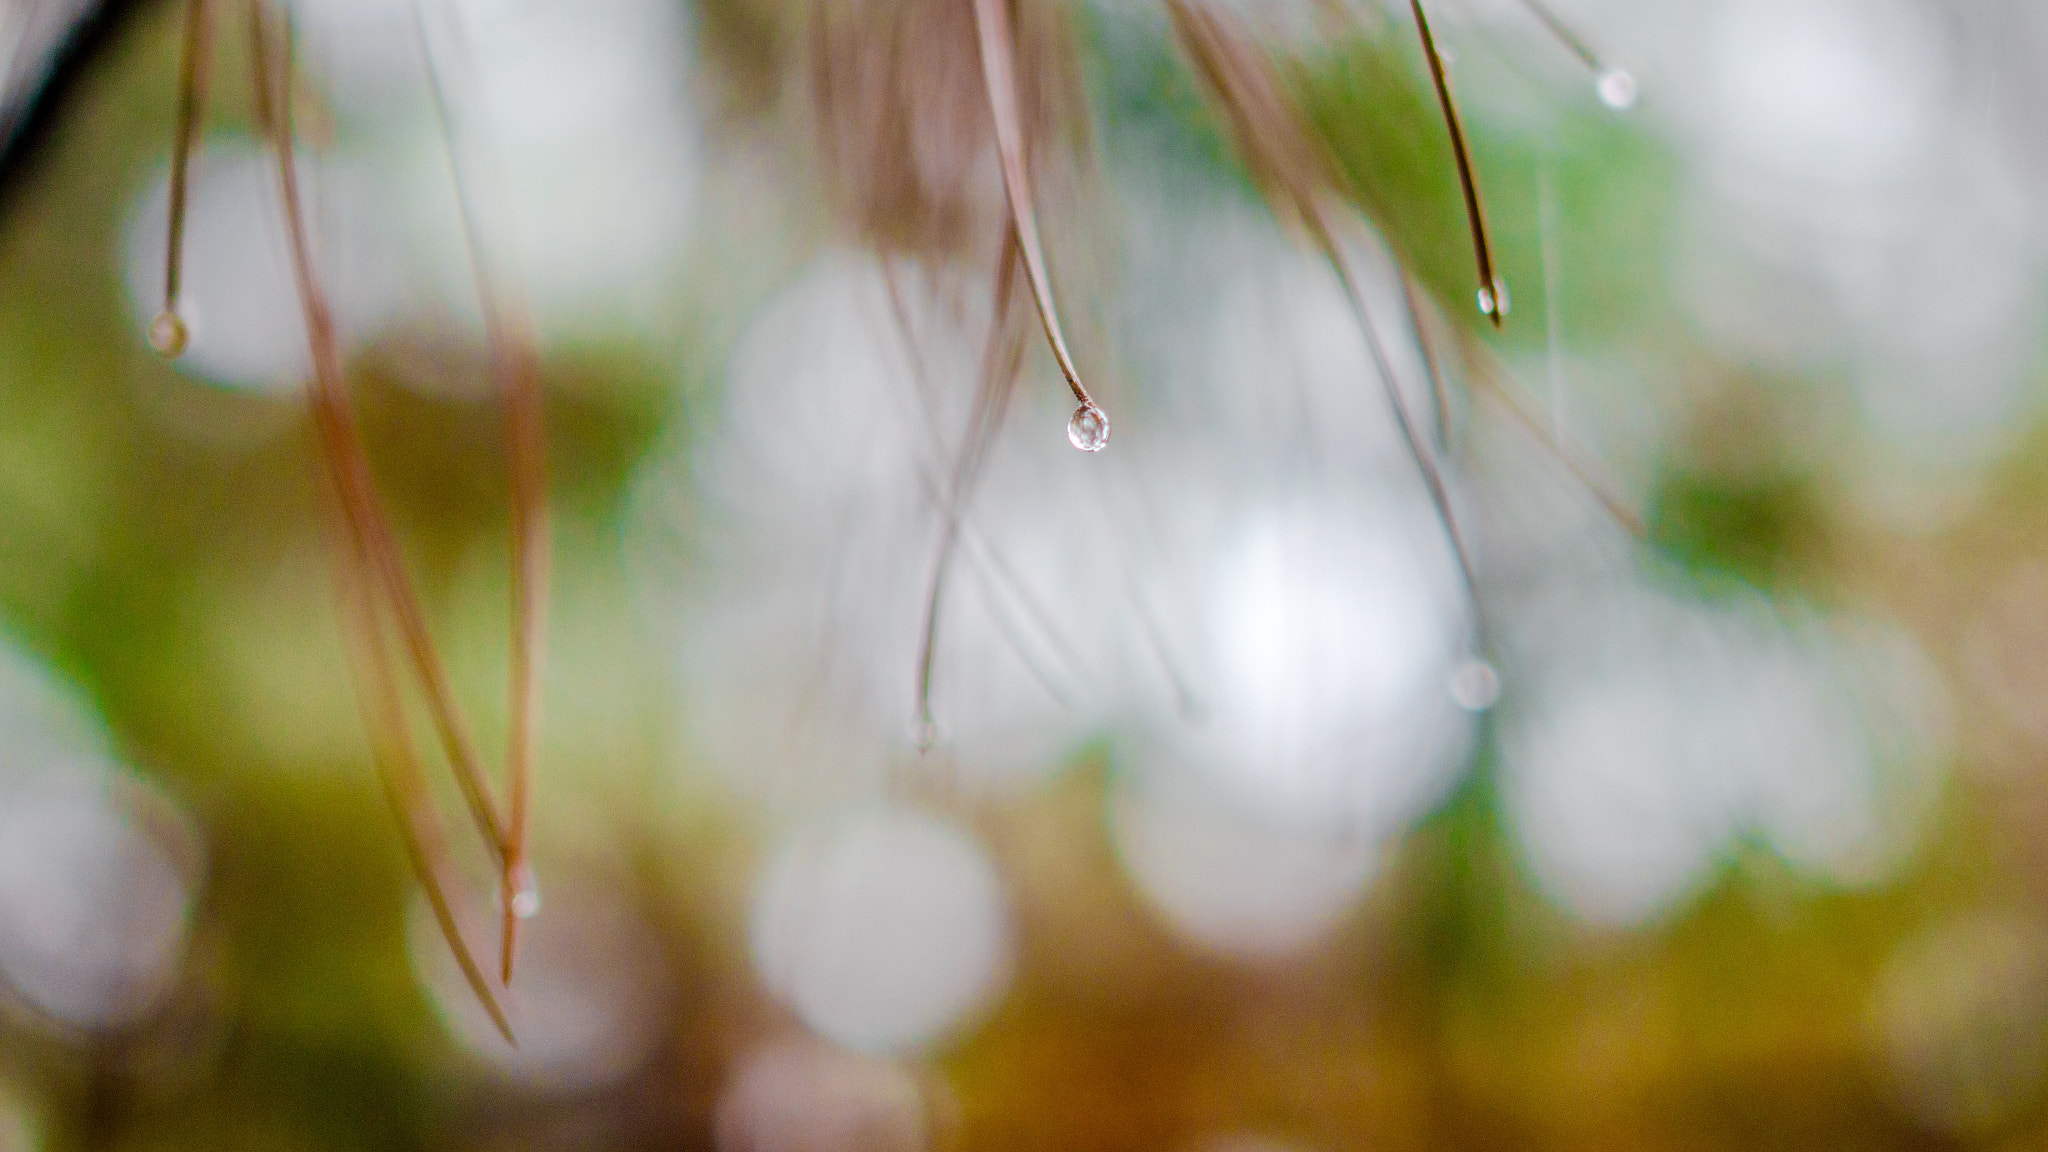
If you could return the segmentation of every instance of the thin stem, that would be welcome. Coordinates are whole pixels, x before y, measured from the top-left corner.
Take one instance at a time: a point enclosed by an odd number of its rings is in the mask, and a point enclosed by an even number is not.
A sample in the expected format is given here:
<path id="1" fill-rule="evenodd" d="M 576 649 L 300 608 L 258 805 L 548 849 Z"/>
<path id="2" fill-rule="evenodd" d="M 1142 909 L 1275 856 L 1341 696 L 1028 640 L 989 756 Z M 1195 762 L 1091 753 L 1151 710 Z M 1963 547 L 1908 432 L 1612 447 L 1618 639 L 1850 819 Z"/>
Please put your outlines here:
<path id="1" fill-rule="evenodd" d="M 1496 274 L 1474 170 L 1465 135 L 1440 54 L 1420 0 L 1410 0 L 1412 12 L 1425 53 L 1452 146 L 1476 256 L 1482 301 L 1491 303 L 1484 310 L 1496 328 L 1502 327 L 1505 307 L 1501 285 Z"/>
<path id="2" fill-rule="evenodd" d="M 338 590 L 351 624 L 348 629 L 375 757 L 410 862 L 464 978 L 496 1028 L 509 1043 L 516 1044 L 509 1022 L 460 932 L 441 876 L 450 871 L 446 850 L 413 749 L 373 593 L 372 535 L 361 513 L 360 472 L 348 469 L 333 451 L 329 453 L 332 498 L 342 506 L 345 532 L 329 532 Z M 278 158 L 299 293 L 314 351 L 317 395 L 339 392 L 339 367 L 331 316 L 312 272 L 300 205 L 290 136 L 288 78 L 281 84 L 274 69 L 264 0 L 250 0 L 252 58 L 259 118 L 270 135 Z M 324 402 L 314 405 L 324 434 L 332 432 L 335 415 L 350 435 L 346 411 Z M 284 30 L 285 51 L 289 53 L 289 27 Z"/>
<path id="3" fill-rule="evenodd" d="M 206 59 L 211 41 L 210 0 L 188 0 L 179 79 L 179 98 L 169 190 L 169 222 L 164 284 L 164 312 L 175 314 L 180 296 L 189 172 L 201 113 L 205 100 L 209 70 Z"/>
<path id="4" fill-rule="evenodd" d="M 507 762 L 509 818 L 502 876 L 501 981 L 511 983 L 527 864 L 526 855 L 549 584 L 548 514 L 546 488 L 544 401 L 539 377 L 537 337 L 524 298 L 502 289 L 503 279 L 492 272 L 474 191 L 457 156 L 457 126 L 429 37 L 420 0 L 411 6 L 433 103 L 444 142 L 470 265 L 483 317 L 492 373 L 501 402 L 512 500 L 512 647 L 508 700 Z"/>
<path id="5" fill-rule="evenodd" d="M 1439 452 L 1449 452 L 1452 415 L 1449 392 L 1434 342 L 1425 326 L 1413 283 L 1404 268 L 1400 268 L 1396 263 L 1408 318 L 1422 356 L 1434 403 L 1436 420 L 1436 444 Z"/>
<path id="6" fill-rule="evenodd" d="M 1033 679 L 1059 706 L 1072 707 L 1069 693 L 1059 685 L 1055 671 L 1034 654 L 1024 630 L 1026 624 L 1050 650 L 1049 654 L 1078 676 L 1081 671 L 1073 646 L 1061 633 L 1052 611 L 1032 590 L 1000 548 L 976 531 L 963 502 L 958 510 L 958 549 L 963 555 L 971 549 L 990 600 L 991 619 Z M 923 419 L 922 427 L 939 456 L 949 452 L 932 404 L 923 358 L 913 353 L 908 362 L 914 377 L 910 389 Z M 922 493 L 942 512 L 955 504 L 949 478 L 938 476 L 922 465 L 916 471 Z M 886 261 L 883 266 L 892 312 L 901 332 L 915 332 L 893 270 Z M 1012 328 L 1016 359 L 1022 360 L 1024 332 L 1021 326 Z M 1003 609 L 1011 601 L 1019 619 Z"/>
<path id="7" fill-rule="evenodd" d="M 1015 78 L 1015 43 L 1004 0 L 974 0 L 980 54 L 994 123 L 1000 165 L 1018 244 L 1046 337 L 1060 369 L 1076 400 L 1084 407 L 1100 409 L 1083 384 L 1067 348 L 1053 300 L 1036 223 L 1036 216 L 1026 164 L 1026 153 Z"/>
<path id="8" fill-rule="evenodd" d="M 1412 417 L 1370 313 L 1362 288 L 1340 246 L 1315 180 L 1321 165 L 1315 164 L 1313 147 L 1298 130 L 1298 118 L 1291 113 L 1267 55 L 1259 51 L 1236 18 L 1186 0 L 1169 0 L 1169 10 L 1178 32 L 1234 125 L 1238 147 L 1265 185 L 1268 197 L 1297 218 L 1340 282 L 1367 346 L 1398 428 L 1442 522 L 1473 607 L 1475 626 L 1483 645 L 1482 612 L 1474 568 L 1454 514 L 1436 457 Z M 1448 406 L 1439 390 L 1439 428 L 1448 427 Z M 1435 384 L 1434 360 L 1424 348 Z"/>
<path id="9" fill-rule="evenodd" d="M 501 1035 L 511 1044 L 517 1044 L 504 1009 L 492 991 L 477 960 L 460 931 L 443 878 L 453 869 L 413 747 L 372 591 L 362 576 L 368 565 L 358 536 L 328 533 L 336 557 L 337 591 L 350 620 L 351 654 L 380 778 L 396 819 L 408 860 L 426 895 L 439 928 L 471 990 Z"/>
<path id="10" fill-rule="evenodd" d="M 1310 227 L 1318 246 L 1342 284 L 1348 302 L 1363 335 L 1399 430 L 1420 473 L 1444 529 L 1472 606 L 1476 647 L 1482 652 L 1488 651 L 1484 615 L 1474 564 L 1458 524 L 1438 462 L 1416 426 L 1373 321 L 1361 285 L 1319 210 L 1311 206 Z"/>
<path id="11" fill-rule="evenodd" d="M 1024 336 L 1010 321 L 1012 292 L 1021 246 L 1016 228 L 1007 228 L 994 287 L 989 337 L 980 383 L 949 489 L 941 494 L 944 516 L 942 532 L 929 586 L 919 654 L 917 693 L 920 742 L 930 736 L 933 720 L 931 704 L 937 634 L 943 593 L 958 546 L 968 501 L 992 440 L 1003 421 L 1022 359 Z"/>
<path id="12" fill-rule="evenodd" d="M 343 380 L 335 320 L 314 271 L 292 148 L 288 89 L 274 88 L 263 0 L 251 0 L 259 118 L 272 140 L 283 195 L 291 258 L 315 369 L 312 410 L 348 520 L 361 539 L 369 567 L 383 587 L 412 660 L 459 785 L 494 859 L 502 863 L 507 839 L 479 767 L 479 761 L 460 715 L 388 523 L 384 520 Z"/>
<path id="13" fill-rule="evenodd" d="M 1557 40 L 1569 51 L 1580 60 L 1585 67 L 1597 75 L 1607 70 L 1605 63 L 1576 31 L 1542 0 L 1519 0 L 1522 4 L 1546 29 Z"/>

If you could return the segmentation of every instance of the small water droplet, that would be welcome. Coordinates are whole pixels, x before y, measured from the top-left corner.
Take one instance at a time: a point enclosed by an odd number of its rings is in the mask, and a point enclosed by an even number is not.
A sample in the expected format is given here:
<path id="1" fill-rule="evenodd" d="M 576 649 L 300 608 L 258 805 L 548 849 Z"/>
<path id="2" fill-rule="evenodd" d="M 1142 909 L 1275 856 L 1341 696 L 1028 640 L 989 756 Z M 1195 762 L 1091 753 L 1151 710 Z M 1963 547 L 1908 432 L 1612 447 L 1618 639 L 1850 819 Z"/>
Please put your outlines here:
<path id="1" fill-rule="evenodd" d="M 189 339 L 189 332 L 186 324 L 174 311 L 167 309 L 156 314 L 149 327 L 148 340 L 153 349 L 167 358 L 176 358 L 186 349 Z"/>
<path id="2" fill-rule="evenodd" d="M 920 753 L 929 751 L 937 741 L 936 725 L 929 715 L 920 717 L 912 726 L 911 737 L 913 744 Z"/>
<path id="3" fill-rule="evenodd" d="M 1076 449 L 1086 452 L 1099 452 L 1107 445 L 1110 435 L 1110 427 L 1108 417 L 1100 408 L 1091 403 L 1084 403 L 1075 410 L 1068 424 L 1067 432 L 1070 442 Z"/>
<path id="4" fill-rule="evenodd" d="M 1610 68 L 1601 72 L 1596 81 L 1597 92 L 1600 100 L 1608 107 L 1620 111 L 1628 110 L 1635 105 L 1639 94 L 1637 82 L 1631 73 L 1619 68 Z"/>
<path id="5" fill-rule="evenodd" d="M 1500 687 L 1498 675 L 1490 662 L 1475 658 L 1466 661 L 1453 671 L 1448 686 L 1453 700 L 1460 707 L 1473 712 L 1484 712 L 1497 701 Z"/>
<path id="6" fill-rule="evenodd" d="M 1504 281 L 1496 279 L 1492 288 L 1483 287 L 1478 290 L 1477 299 L 1479 310 L 1483 315 L 1494 316 L 1497 310 L 1499 316 L 1506 316 L 1511 310 L 1511 299 L 1507 286 Z"/>
<path id="7" fill-rule="evenodd" d="M 540 911 L 541 898 L 535 877 L 530 867 L 522 863 L 515 867 L 511 909 L 514 915 L 521 919 L 531 919 Z"/>

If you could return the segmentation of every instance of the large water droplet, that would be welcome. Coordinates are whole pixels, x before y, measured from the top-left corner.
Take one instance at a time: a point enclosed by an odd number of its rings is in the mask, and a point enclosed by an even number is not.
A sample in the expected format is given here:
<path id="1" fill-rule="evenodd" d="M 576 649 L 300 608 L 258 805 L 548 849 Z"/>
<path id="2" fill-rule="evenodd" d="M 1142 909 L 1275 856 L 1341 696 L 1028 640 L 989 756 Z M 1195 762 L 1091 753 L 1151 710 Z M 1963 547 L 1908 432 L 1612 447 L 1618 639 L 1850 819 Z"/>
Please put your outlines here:
<path id="1" fill-rule="evenodd" d="M 1633 108 L 1638 98 L 1639 92 L 1636 80 L 1628 71 L 1618 68 L 1607 68 L 1600 73 L 1596 82 L 1596 88 L 1600 101 L 1610 108 L 1623 111 Z"/>
<path id="2" fill-rule="evenodd" d="M 1491 287 L 1483 287 L 1478 290 L 1477 297 L 1478 306 L 1481 313 L 1488 316 L 1506 316 L 1511 309 L 1511 299 L 1507 286 L 1503 280 L 1496 279 Z"/>
<path id="3" fill-rule="evenodd" d="M 1107 445 L 1110 435 L 1110 427 L 1108 417 L 1100 408 L 1091 403 L 1084 403 L 1075 410 L 1069 422 L 1067 432 L 1070 442 L 1075 448 L 1085 452 L 1099 452 Z"/>
<path id="4" fill-rule="evenodd" d="M 513 893 L 510 906 L 514 916 L 523 919 L 530 919 L 537 914 L 541 906 L 541 898 L 534 873 L 528 865 L 522 863 L 516 866 L 513 876 Z"/>
<path id="5" fill-rule="evenodd" d="M 929 715 L 922 715 L 914 722 L 911 732 L 912 743 L 920 753 L 929 751 L 936 743 L 937 735 L 936 725 Z"/>
<path id="6" fill-rule="evenodd" d="M 1482 659 L 1475 658 L 1466 661 L 1453 671 L 1449 684 L 1449 691 L 1455 703 L 1468 711 L 1477 712 L 1485 711 L 1497 701 L 1500 687 L 1498 675 L 1490 663 Z"/>
<path id="7" fill-rule="evenodd" d="M 176 358 L 183 353 L 189 343 L 189 331 L 184 321 L 174 311 L 167 309 L 156 314 L 149 327 L 148 340 L 153 349 L 167 358 Z"/>

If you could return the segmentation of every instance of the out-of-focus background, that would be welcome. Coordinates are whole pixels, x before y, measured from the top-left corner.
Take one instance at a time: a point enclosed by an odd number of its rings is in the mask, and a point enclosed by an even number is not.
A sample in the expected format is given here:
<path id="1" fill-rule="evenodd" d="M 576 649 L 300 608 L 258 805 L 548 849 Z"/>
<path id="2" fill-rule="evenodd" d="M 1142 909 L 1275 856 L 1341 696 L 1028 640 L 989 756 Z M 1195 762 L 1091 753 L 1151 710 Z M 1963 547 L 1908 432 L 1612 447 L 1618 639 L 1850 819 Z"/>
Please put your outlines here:
<path id="1" fill-rule="evenodd" d="M 1 1 L 0 308 L 0 1149 L 407 1148 L 1011 1149 L 1320 1152 L 1362 1148 L 2035 1148 L 2048 1140 L 2048 305 L 2040 208 L 2048 174 L 2048 10 L 2026 0 L 1554 0 L 1594 67 L 1519 0 L 1434 3 L 1513 308 L 1498 334 L 1478 314 L 1453 162 L 1406 4 L 1232 0 L 1270 49 L 1360 210 L 1347 238 L 1400 387 L 1428 413 L 1427 372 L 1389 252 L 1404 256 L 1449 394 L 1441 421 L 1453 504 L 1477 566 L 1477 617 L 1337 280 L 1262 203 L 1155 0 L 1021 0 L 1061 24 L 1079 93 L 1048 171 L 1041 224 L 1075 348 L 1116 425 L 1100 456 L 1067 447 L 1064 388 L 1035 344 L 960 526 L 939 607 L 929 750 L 916 719 L 919 642 L 990 314 L 993 245 L 880 252 L 840 211 L 811 71 L 813 13 L 795 0 L 421 0 L 294 0 L 300 166 L 378 482 L 485 752 L 503 754 L 510 517 L 500 427 L 422 35 L 437 62 L 488 241 L 533 302 L 544 357 L 555 570 L 534 829 L 542 899 L 509 1000 L 519 1047 L 497 1040 L 425 911 L 370 763 L 325 555 L 304 346 L 271 168 L 253 123 L 244 10 L 224 3 L 186 241 L 187 354 L 154 354 L 183 4 Z M 1000 205 L 982 120 L 905 159 Z M 914 28 L 853 58 L 896 52 L 980 84 L 978 62 Z M 493 910 L 480 851 L 462 907 L 482 945 Z M 856 38 L 918 4 L 843 5 Z M 1644 515 L 1640 540 L 1602 509 L 1601 493 Z"/>

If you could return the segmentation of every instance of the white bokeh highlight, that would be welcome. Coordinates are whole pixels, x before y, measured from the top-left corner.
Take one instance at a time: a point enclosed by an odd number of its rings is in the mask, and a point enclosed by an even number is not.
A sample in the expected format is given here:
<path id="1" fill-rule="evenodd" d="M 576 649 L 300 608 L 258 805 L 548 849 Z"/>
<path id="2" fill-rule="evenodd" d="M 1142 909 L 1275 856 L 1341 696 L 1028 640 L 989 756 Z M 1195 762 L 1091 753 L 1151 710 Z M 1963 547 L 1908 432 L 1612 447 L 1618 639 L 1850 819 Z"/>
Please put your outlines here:
<path id="1" fill-rule="evenodd" d="M 1109 806 L 1110 832 L 1122 868 L 1149 907 L 1175 932 L 1206 951 L 1231 959 L 1263 964 L 1282 961 L 1329 937 L 1353 908 L 1380 865 L 1386 847 L 1381 841 L 1267 821 L 1185 782 L 1162 782 L 1146 786 L 1125 780 L 1112 793 Z"/>
<path id="2" fill-rule="evenodd" d="M 1571 912 L 1596 923 L 1624 925 L 1649 921 L 1708 883 L 1741 836 L 1752 837 L 1813 878 L 1851 886 L 1881 879 L 1910 849 L 1932 791 L 1940 744 L 1941 704 L 1924 660 L 1904 638 L 1856 624 L 1787 619 L 1755 599 L 1713 603 L 1651 588 L 1621 586 L 1610 599 L 1567 609 L 1525 673 L 1535 688 L 1504 720 L 1502 794 L 1509 821 L 1540 887 Z"/>
<path id="3" fill-rule="evenodd" d="M 1160 753 L 1180 757 L 1256 808 L 1299 821 L 1335 821 L 1379 830 L 1403 823 L 1433 801 L 1460 759 L 1465 718 L 1455 710 L 1447 685 L 1465 631 L 1461 607 L 1447 596 L 1440 549 L 1430 549 L 1419 524 L 1405 524 L 1367 508 L 1317 508 L 1311 504 L 1252 512 L 1204 573 L 1195 666 L 1206 670 L 1201 716 L 1166 739 Z"/>
<path id="4" fill-rule="evenodd" d="M 1000 876 L 980 846 L 965 831 L 922 812 L 896 808 L 868 808 L 801 829 L 777 847 L 756 883 L 748 921 L 749 951 L 761 982 L 821 1036 L 855 1050 L 885 1052 L 913 1050 L 944 1037 L 990 1005 L 1006 984 L 1014 961 L 1009 909 Z"/>
<path id="5" fill-rule="evenodd" d="M 170 803 L 116 763 L 96 717 L 74 692 L 13 647 L 0 647 L 0 981 L 42 1020 L 61 1029 L 109 1030 L 139 1022 L 160 1004 L 180 973 L 200 871 L 197 838 Z"/>

